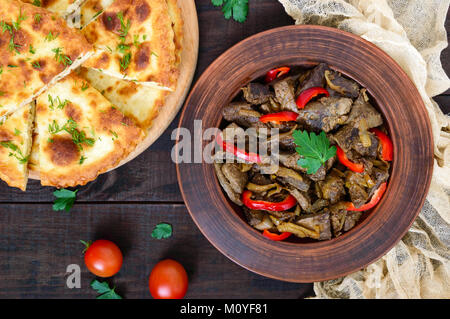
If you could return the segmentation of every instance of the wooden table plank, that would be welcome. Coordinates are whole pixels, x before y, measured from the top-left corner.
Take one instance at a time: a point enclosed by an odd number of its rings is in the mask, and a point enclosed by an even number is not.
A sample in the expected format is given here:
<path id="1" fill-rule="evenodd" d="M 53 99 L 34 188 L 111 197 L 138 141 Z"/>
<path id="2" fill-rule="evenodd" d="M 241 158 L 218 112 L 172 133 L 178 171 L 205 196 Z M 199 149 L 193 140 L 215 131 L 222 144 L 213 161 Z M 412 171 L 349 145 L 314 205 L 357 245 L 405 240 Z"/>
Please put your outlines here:
<path id="1" fill-rule="evenodd" d="M 448 45 L 447 48 L 443 50 L 441 57 L 441 61 L 444 69 L 446 71 L 447 75 L 450 75 L 450 48 Z M 445 27 L 447 31 L 447 39 L 450 44 L 450 9 L 447 13 L 447 19 L 446 17 Z M 450 88 L 443 94 L 450 95 Z"/>
<path id="2" fill-rule="evenodd" d="M 83 247 L 78 240 L 108 239 L 117 243 L 124 253 L 124 264 L 119 274 L 114 277 L 113 282 L 125 298 L 149 298 L 148 285 L 148 276 L 155 263 L 164 258 L 174 258 L 186 267 L 190 281 L 189 298 L 299 298 L 312 294 L 311 285 L 289 283 L 268 279 L 246 270 L 229 260 L 218 251 L 205 239 L 191 219 L 183 205 L 134 205 L 130 204 L 102 205 L 76 205 L 71 213 L 54 213 L 49 205 L 38 205 L 10 205 L 11 214 L 0 214 L 0 297 L 19 298 L 93 298 L 96 293 L 89 288 L 89 283 L 95 277 L 86 270 L 81 252 Z M 82 289 L 66 289 L 66 267 L 70 264 L 78 264 L 81 268 Z M 154 226 L 160 222 L 166 222 L 173 225 L 173 237 L 165 240 L 152 239 L 150 235 Z"/>
<path id="3" fill-rule="evenodd" d="M 434 99 L 440 106 L 444 114 L 450 115 L 450 95 L 441 95 L 434 98 Z"/>
<path id="4" fill-rule="evenodd" d="M 52 211 L 53 189 L 41 187 L 37 181 L 30 181 L 27 193 L 17 191 L 0 182 L 0 233 L 0 297 L 94 298 L 95 294 L 87 285 L 94 278 L 83 266 L 79 239 L 96 239 L 103 237 L 117 242 L 125 253 L 125 263 L 119 275 L 113 278 L 118 290 L 127 298 L 148 298 L 147 279 L 151 268 L 160 258 L 171 257 L 177 259 L 185 265 L 189 273 L 191 283 L 188 298 L 300 298 L 312 294 L 311 285 L 293 284 L 268 279 L 252 273 L 231 262 L 213 247 L 201 234 L 186 211 L 177 185 L 175 166 L 171 161 L 170 152 L 173 146 L 170 133 L 178 126 L 178 116 L 159 140 L 140 156 L 126 165 L 112 172 L 102 175 L 95 181 L 80 189 L 77 203 L 70 214 Z M 249 19 L 243 24 L 224 19 L 220 9 L 213 7 L 210 0 L 196 0 L 200 31 L 200 46 L 198 66 L 194 79 L 194 83 L 208 66 L 229 47 L 251 35 L 275 27 L 294 24 L 277 0 L 266 0 L 250 1 Z M 71 290 L 65 287 L 65 267 L 73 262 L 82 265 L 82 289 Z M 153 240 L 150 235 L 153 226 L 160 221 L 170 222 L 174 227 L 174 238 L 162 241 Z M 450 95 L 442 95 L 435 98 L 445 113 L 450 113 Z M 441 57 L 444 68 L 450 75 L 450 48 L 446 48 Z M 450 11 L 447 16 L 446 27 L 450 37 Z"/>

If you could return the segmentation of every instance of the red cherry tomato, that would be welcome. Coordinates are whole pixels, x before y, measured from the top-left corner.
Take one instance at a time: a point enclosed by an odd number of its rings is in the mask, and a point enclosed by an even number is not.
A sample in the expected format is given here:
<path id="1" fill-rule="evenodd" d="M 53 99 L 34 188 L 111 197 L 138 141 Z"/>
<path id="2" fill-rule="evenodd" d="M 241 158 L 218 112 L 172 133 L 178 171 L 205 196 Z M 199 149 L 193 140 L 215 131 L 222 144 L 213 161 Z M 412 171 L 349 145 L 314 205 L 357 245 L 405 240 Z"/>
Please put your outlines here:
<path id="1" fill-rule="evenodd" d="M 90 272 L 99 277 L 104 277 L 102 278 L 110 277 L 116 274 L 120 269 L 122 265 L 123 260 L 123 256 L 119 247 L 112 242 L 107 240 L 97 240 L 88 247 L 85 253 L 84 260 L 85 258 L 85 263 Z"/>
<path id="2" fill-rule="evenodd" d="M 149 279 L 149 287 L 151 295 L 156 299 L 182 299 L 186 294 L 188 286 L 188 279 L 187 274 L 183 266 L 175 260 L 165 259 L 156 264 L 151 273 Z"/>

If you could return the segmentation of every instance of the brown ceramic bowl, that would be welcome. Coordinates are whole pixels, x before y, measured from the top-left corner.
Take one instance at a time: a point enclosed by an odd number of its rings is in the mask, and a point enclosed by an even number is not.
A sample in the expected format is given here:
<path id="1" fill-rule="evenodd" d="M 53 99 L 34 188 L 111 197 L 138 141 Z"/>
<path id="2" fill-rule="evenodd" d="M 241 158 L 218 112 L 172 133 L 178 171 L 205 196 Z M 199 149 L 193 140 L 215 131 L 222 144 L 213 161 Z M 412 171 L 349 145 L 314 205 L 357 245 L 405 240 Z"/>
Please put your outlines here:
<path id="1" fill-rule="evenodd" d="M 369 92 L 383 116 L 394 146 L 394 158 L 387 190 L 379 204 L 372 210 L 364 213 L 364 217 L 353 229 L 337 238 L 326 241 L 304 241 L 276 242 L 263 237 L 261 233 L 248 225 L 243 217 L 241 209 L 229 201 L 218 182 L 212 164 L 177 164 L 178 181 L 186 204 L 193 219 L 206 238 L 220 251 L 230 259 L 249 270 L 268 277 L 293 282 L 314 282 L 336 278 L 356 271 L 374 262 L 390 250 L 408 230 L 423 205 L 430 183 L 433 164 L 433 143 L 430 123 L 420 95 L 414 85 L 394 60 L 374 45 L 357 36 L 335 29 L 316 26 L 290 26 L 270 30 L 251 37 L 234 46 L 218 58 L 203 74 L 194 87 L 185 105 L 179 125 L 194 132 L 194 120 L 202 120 L 203 131 L 208 128 L 220 126 L 222 120 L 221 109 L 237 95 L 241 87 L 262 76 L 270 69 L 281 66 L 313 66 L 320 62 L 325 62 L 332 68 L 355 80 Z M 211 141 L 203 141 L 193 135 L 193 141 L 205 146 Z"/>

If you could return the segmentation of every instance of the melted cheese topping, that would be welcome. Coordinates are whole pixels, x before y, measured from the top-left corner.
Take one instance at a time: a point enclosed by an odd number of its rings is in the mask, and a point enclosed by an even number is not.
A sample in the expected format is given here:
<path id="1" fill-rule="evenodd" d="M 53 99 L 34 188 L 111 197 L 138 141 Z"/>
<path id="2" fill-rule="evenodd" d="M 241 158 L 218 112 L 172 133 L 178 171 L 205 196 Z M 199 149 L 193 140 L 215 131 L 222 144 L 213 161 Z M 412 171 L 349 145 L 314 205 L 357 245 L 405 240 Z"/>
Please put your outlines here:
<path id="1" fill-rule="evenodd" d="M 169 8 L 166 0 L 117 0 L 106 9 L 99 17 L 85 27 L 82 32 L 88 40 L 96 49 L 95 54 L 83 66 L 90 67 L 100 70 L 109 75 L 123 79 L 134 80 L 144 84 L 157 85 L 172 89 L 175 87 L 178 74 L 174 37 L 174 32 L 172 28 L 172 21 L 169 14 Z"/>
<path id="2" fill-rule="evenodd" d="M 41 8 L 14 0 L 2 0 L 0 8 L 0 21 L 3 30 L 0 34 L 0 117 L 5 117 L 29 103 L 49 86 L 78 66 L 90 56 L 91 46 L 77 30 L 69 28 L 65 22 L 55 14 Z"/>
<path id="3" fill-rule="evenodd" d="M 27 165 L 32 141 L 31 134 L 33 125 L 34 113 L 34 104 L 29 104 L 9 117 L 0 127 L 0 178 L 6 182 L 10 186 L 19 188 L 25 192 L 28 176 L 28 170 Z"/>
<path id="4" fill-rule="evenodd" d="M 100 174 L 115 166 L 131 152 L 144 137 L 142 130 L 134 124 L 132 120 L 124 115 L 95 89 L 84 80 L 73 73 L 51 88 L 37 99 L 36 112 L 36 123 L 39 136 L 39 167 L 41 182 L 43 186 L 67 187 L 85 184 L 93 180 Z"/>

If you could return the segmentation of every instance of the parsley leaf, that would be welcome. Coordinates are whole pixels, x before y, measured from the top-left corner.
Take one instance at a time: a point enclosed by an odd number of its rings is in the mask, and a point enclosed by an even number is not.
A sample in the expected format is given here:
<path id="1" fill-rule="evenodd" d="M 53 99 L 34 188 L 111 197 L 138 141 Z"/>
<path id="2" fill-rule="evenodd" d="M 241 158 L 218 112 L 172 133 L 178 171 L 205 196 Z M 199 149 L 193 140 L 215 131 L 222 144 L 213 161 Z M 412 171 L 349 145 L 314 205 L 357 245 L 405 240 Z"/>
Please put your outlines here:
<path id="1" fill-rule="evenodd" d="M 65 210 L 69 212 L 73 205 L 75 201 L 78 190 L 72 191 L 65 189 L 59 189 L 61 190 L 56 190 L 53 194 L 56 198 L 54 202 L 53 209 L 55 211 Z"/>
<path id="2" fill-rule="evenodd" d="M 297 145 L 296 150 L 302 157 L 298 162 L 300 166 L 307 169 L 307 174 L 312 174 L 316 173 L 319 168 L 329 159 L 336 155 L 336 146 L 330 146 L 330 142 L 323 131 L 318 135 L 312 132 L 308 134 L 308 131 L 303 131 L 297 130 L 293 132 L 294 143 Z"/>
<path id="3" fill-rule="evenodd" d="M 164 239 L 168 238 L 172 236 L 172 227 L 170 224 L 164 223 L 160 223 L 156 225 L 152 232 L 151 236 L 156 239 Z"/>
<path id="4" fill-rule="evenodd" d="M 101 294 L 95 299 L 122 299 L 122 297 L 115 292 L 115 288 L 111 289 L 108 284 L 107 282 L 101 282 L 97 280 L 93 280 L 91 283 L 91 287 L 98 293 Z"/>
<path id="5" fill-rule="evenodd" d="M 222 11 L 226 19 L 230 19 L 232 16 L 235 21 L 242 23 L 246 21 L 248 13 L 248 0 L 212 0 L 212 4 L 215 6 L 222 6 Z"/>

